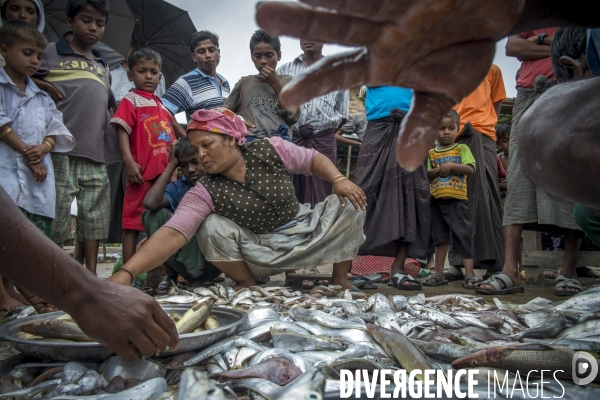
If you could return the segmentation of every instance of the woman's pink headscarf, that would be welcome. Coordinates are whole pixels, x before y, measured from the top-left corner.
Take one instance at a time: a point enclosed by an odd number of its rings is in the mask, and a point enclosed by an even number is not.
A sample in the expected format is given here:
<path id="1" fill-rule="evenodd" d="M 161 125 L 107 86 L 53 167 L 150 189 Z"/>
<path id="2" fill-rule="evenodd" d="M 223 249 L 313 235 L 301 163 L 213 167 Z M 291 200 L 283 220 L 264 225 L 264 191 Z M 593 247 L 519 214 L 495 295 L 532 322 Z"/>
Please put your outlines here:
<path id="1" fill-rule="evenodd" d="M 243 145 L 246 141 L 247 129 L 243 121 L 233 112 L 226 108 L 216 108 L 218 109 L 206 110 L 199 110 L 191 115 L 191 119 L 187 127 L 187 131 L 194 130 L 201 130 L 219 134 L 222 134 L 234 137 L 237 141 L 238 145 Z"/>

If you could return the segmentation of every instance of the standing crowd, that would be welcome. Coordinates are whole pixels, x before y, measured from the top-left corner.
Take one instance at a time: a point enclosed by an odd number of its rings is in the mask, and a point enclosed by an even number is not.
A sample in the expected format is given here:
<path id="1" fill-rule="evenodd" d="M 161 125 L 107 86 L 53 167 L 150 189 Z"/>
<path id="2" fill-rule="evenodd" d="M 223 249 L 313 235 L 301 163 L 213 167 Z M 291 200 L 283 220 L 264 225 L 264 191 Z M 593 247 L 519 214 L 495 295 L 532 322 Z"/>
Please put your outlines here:
<path id="1" fill-rule="evenodd" d="M 103 55 L 92 47 L 101 40 L 109 17 L 107 0 L 68 0 L 67 23 L 72 32 L 57 42 L 45 43 L 43 6 L 39 0 L 5 0 L 1 3 L 0 51 L 5 64 L 0 70 L 0 152 L 5 162 L 0 165 L 0 185 L 25 216 L 59 247 L 71 238 L 71 203 L 77 199 L 76 258 L 95 275 L 100 241 L 123 243 L 123 264 L 108 281 L 128 285 L 140 274 L 164 265 L 166 273 L 157 290 L 166 290 L 179 276 L 191 283 L 210 283 L 222 273 L 233 279 L 237 288 L 251 286 L 275 273 L 333 263 L 332 283 L 357 291 L 346 277 L 357 254 L 394 257 L 389 284 L 401 290 L 419 290 L 461 279 L 464 288 L 491 295 L 522 292 L 521 235 L 524 227 L 565 236 L 565 260 L 556 280 L 555 295 L 568 296 L 582 291 L 574 264 L 585 231 L 600 246 L 591 210 L 574 204 L 546 192 L 527 177 L 519 157 L 520 118 L 542 93 L 558 81 L 584 79 L 590 72 L 576 62 L 586 56 L 586 33 L 584 29 L 546 28 L 508 36 L 506 54 L 521 60 L 512 125 L 497 124 L 501 105 L 507 96 L 501 70 L 494 64 L 478 87 L 440 119 L 436 144 L 431 145 L 426 162 L 409 172 L 396 162 L 396 136 L 416 96 L 411 89 L 383 85 L 335 91 L 315 97 L 290 111 L 279 101 L 283 86 L 323 59 L 323 43 L 301 39 L 301 55 L 281 66 L 281 41 L 259 29 L 249 39 L 249 51 L 257 73 L 243 77 L 233 88 L 219 72 L 220 48 L 218 35 L 205 30 L 190 37 L 191 56 L 198 66 L 165 90 L 160 53 L 148 48 L 130 49 L 127 59 L 111 72 Z M 0 286 L 0 310 L 30 303 L 39 311 L 52 311 L 54 306 L 6 278 Z M 360 145 L 353 183 L 336 168 L 338 143 Z M 428 261 L 433 271 L 422 284 L 403 269 L 407 256 Z M 353 92 L 364 100 L 364 112 L 349 112 Z M 184 129 L 174 117 L 184 111 L 188 123 Z M 475 277 L 474 268 L 486 269 L 483 281 Z M 140 248 L 141 232 L 148 238 Z M 443 269 L 447 256 L 451 266 Z"/>

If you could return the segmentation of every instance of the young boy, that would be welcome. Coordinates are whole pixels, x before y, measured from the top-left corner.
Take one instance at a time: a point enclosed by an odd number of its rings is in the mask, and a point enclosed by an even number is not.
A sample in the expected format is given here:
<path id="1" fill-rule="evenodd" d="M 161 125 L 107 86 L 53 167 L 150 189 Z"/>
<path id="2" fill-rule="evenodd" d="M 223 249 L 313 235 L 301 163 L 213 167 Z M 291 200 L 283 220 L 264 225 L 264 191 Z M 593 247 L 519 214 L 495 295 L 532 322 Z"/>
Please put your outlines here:
<path id="1" fill-rule="evenodd" d="M 169 147 L 174 137 L 171 115 L 158 97 L 153 94 L 160 82 L 162 60 L 159 54 L 148 48 L 132 51 L 128 58 L 129 69 L 128 76 L 135 86 L 135 90 L 125 95 L 111 120 L 111 124 L 115 128 L 127 176 L 127 186 L 124 197 L 122 225 L 123 231 L 123 263 L 127 262 L 135 252 L 139 232 L 144 231 L 142 216 L 144 209 L 143 202 L 146 195 L 156 181 L 157 177 L 163 173 L 169 162 Z"/>
<path id="2" fill-rule="evenodd" d="M 186 136 L 177 142 L 171 152 L 169 163 L 164 172 L 148 192 L 145 197 L 143 205 L 148 210 L 143 213 L 143 223 L 148 238 L 169 220 L 185 194 L 205 173 L 204 167 L 196 158 L 196 151 L 191 145 Z M 217 277 L 220 273 L 214 266 L 205 260 L 196 240 L 192 240 L 185 246 L 165 262 L 166 275 L 158 287 L 157 292 L 168 290 L 173 282 L 177 281 L 177 275 L 180 275 L 190 283 L 199 280 L 210 281 Z M 180 167 L 183 177 L 175 182 L 169 183 L 173 172 Z"/>
<path id="3" fill-rule="evenodd" d="M 54 172 L 50 152 L 63 153 L 72 150 L 75 146 L 74 138 L 63 123 L 62 114 L 57 110 L 51 98 L 34 84 L 30 78 L 39 67 L 46 43 L 44 36 L 34 27 L 22 21 L 6 21 L 0 28 L 0 53 L 6 61 L 5 67 L 0 69 L 0 160 L 0 185 L 20 208 L 29 220 L 49 237 L 52 220 L 55 216 L 55 191 Z M 4 285 L 0 284 L 0 310 L 9 310 L 23 304 L 7 295 Z"/>
<path id="4" fill-rule="evenodd" d="M 75 148 L 67 154 L 53 154 L 52 158 L 56 175 L 56 215 L 52 227 L 52 240 L 59 245 L 71 238 L 71 218 L 70 209 L 72 201 L 76 196 L 78 213 L 77 218 L 76 236 L 82 238 L 87 269 L 96 275 L 96 270 L 99 241 L 107 237 L 110 211 L 110 188 L 105 161 L 104 142 L 106 127 L 110 119 L 108 108 L 110 90 L 108 66 L 103 56 L 92 48 L 103 36 L 108 14 L 108 5 L 106 0 L 69 0 L 67 7 L 67 24 L 73 31 L 73 37 L 48 44 L 42 64 L 35 76 L 52 84 L 61 95 L 64 100 L 58 102 L 57 107 L 64 115 L 65 124 L 77 141 Z"/>
<path id="5" fill-rule="evenodd" d="M 235 86 L 229 97 L 223 106 L 242 116 L 248 129 L 247 141 L 277 136 L 283 137 L 291 141 L 291 137 L 288 133 L 289 127 L 295 124 L 300 116 L 300 109 L 293 112 L 287 111 L 280 103 L 278 97 L 282 87 L 293 78 L 288 75 L 278 75 L 276 71 L 277 65 L 281 58 L 281 46 L 279 38 L 271 36 L 261 30 L 256 30 L 250 41 L 251 58 L 259 74 L 242 77 Z"/>
<path id="6" fill-rule="evenodd" d="M 431 204 L 431 233 L 435 249 L 435 263 L 436 269 L 422 285 L 427 286 L 434 286 L 447 285 L 448 281 L 443 276 L 444 264 L 448 250 L 448 244 L 452 233 L 454 251 L 463 258 L 465 270 L 464 288 L 474 289 L 479 280 L 474 276 L 472 253 L 472 234 L 473 230 L 467 198 L 467 177 L 475 172 L 475 160 L 468 146 L 463 144 L 454 144 L 460 124 L 460 117 L 456 111 L 452 110 L 442 120 L 438 133 L 438 143 L 436 147 L 429 151 L 428 166 L 428 176 L 430 180 Z"/>

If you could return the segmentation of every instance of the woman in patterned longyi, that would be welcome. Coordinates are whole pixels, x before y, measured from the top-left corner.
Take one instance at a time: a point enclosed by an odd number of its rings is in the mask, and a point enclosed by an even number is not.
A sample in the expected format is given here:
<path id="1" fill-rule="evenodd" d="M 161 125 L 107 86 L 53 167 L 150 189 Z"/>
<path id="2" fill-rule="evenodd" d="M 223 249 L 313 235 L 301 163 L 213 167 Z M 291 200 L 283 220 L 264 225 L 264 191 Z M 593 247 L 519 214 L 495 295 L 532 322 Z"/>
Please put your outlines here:
<path id="1" fill-rule="evenodd" d="M 113 275 L 109 280 L 128 285 L 130 278 L 148 270 L 168 257 L 184 245 L 195 235 L 202 252 L 208 261 L 236 282 L 236 289 L 255 285 L 255 279 L 291 270 L 315 266 L 327 263 L 334 263 L 332 283 L 351 289 L 355 287 L 346 279 L 350 265 L 364 240 L 363 225 L 365 220 L 366 196 L 360 188 L 346 179 L 329 159 L 313 149 L 302 148 L 277 137 L 258 140 L 245 144 L 246 126 L 234 113 L 226 109 L 197 111 L 192 117 L 187 133 L 191 144 L 198 149 L 198 156 L 207 173 L 185 196 L 172 217 L 123 268 L 125 273 Z M 333 183 L 335 193 L 311 209 L 308 204 L 300 204 L 296 198 L 293 185 L 289 177 L 290 173 L 317 176 Z"/>

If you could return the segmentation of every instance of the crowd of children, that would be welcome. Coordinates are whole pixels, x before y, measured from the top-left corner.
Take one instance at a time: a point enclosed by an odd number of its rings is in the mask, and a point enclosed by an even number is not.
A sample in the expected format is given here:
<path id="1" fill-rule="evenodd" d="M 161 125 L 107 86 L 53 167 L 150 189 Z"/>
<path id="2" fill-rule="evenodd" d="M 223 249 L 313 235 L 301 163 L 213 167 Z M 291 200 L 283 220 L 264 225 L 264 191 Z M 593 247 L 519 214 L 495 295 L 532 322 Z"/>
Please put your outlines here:
<path id="1" fill-rule="evenodd" d="M 318 106 L 304 106 L 294 111 L 286 110 L 278 100 L 282 87 L 308 65 L 310 56 L 322 57 L 320 44 L 302 41 L 303 55 L 278 70 L 277 65 L 281 58 L 281 42 L 259 29 L 250 39 L 250 56 L 259 74 L 244 76 L 230 92 L 228 81 L 216 72 L 220 57 L 218 36 L 204 30 L 191 37 L 191 52 L 199 68 L 179 78 L 161 99 L 154 94 L 161 81 L 162 56 L 150 48 L 131 49 L 126 61 L 128 78 L 134 86 L 115 105 L 107 60 L 92 47 L 102 39 L 108 18 L 108 0 L 69 0 L 67 6 L 67 24 L 73 33 L 54 43 L 47 43 L 41 32 L 44 27 L 43 4 L 38 0 L 0 0 L 3 24 L 0 28 L 0 54 L 5 65 L 0 69 L 0 154 L 4 161 L 0 166 L 0 184 L 29 220 L 59 245 L 71 238 L 71 204 L 76 198 L 78 211 L 75 235 L 81 239 L 86 268 L 95 275 L 100 241 L 108 237 L 112 193 L 106 163 L 115 156 L 105 149 L 110 135 L 116 135 L 127 182 L 123 200 L 122 225 L 123 262 L 129 261 L 136 251 L 141 231 L 150 237 L 169 220 L 185 193 L 206 174 L 182 128 L 174 118 L 174 114 L 224 106 L 238 114 L 248 128 L 247 141 L 277 136 L 289 141 L 310 129 L 312 137 L 327 136 L 333 141 L 347 117 L 348 93 L 338 92 L 313 101 L 329 104 L 333 114 L 330 118 L 317 111 L 318 119 L 309 121 L 303 113 Z M 465 269 L 463 287 L 473 289 L 480 281 L 474 274 L 472 237 L 474 229 L 469 205 L 468 178 L 479 168 L 468 145 L 455 142 L 461 126 L 460 115 L 452 110 L 441 121 L 436 145 L 429 153 L 427 173 L 431 195 L 428 230 L 435 250 L 435 270 L 422 285 L 435 286 L 448 284 L 443 268 L 451 241 L 453 252 L 462 258 Z M 189 281 L 210 282 L 221 273 L 204 258 L 197 241 L 193 240 L 165 262 L 166 275 L 157 289 L 165 290 L 180 276 Z M 502 151 L 497 160 L 499 187 L 503 205 L 507 189 L 510 125 L 502 124 L 496 128 L 496 143 Z M 4 279 L 0 289 L 0 309 L 11 309 L 35 297 L 22 288 L 16 293 L 11 282 Z M 52 306 L 37 299 L 37 310 L 51 310 Z M 412 96 L 409 90 L 402 89 L 408 108 Z M 295 192 L 306 190 L 309 186 L 297 186 Z M 178 169 L 183 176 L 176 179 Z M 419 288 L 409 284 L 412 291 Z"/>

